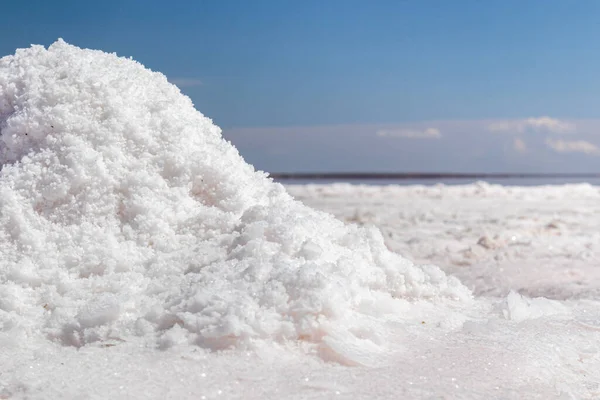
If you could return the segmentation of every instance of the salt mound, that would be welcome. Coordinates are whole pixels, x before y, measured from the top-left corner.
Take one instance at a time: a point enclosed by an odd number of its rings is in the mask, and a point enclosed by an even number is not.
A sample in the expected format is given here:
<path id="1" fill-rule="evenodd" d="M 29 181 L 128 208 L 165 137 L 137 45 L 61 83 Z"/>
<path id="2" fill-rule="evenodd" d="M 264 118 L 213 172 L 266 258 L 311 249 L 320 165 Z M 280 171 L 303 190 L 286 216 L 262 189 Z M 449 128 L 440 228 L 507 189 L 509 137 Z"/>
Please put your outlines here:
<path id="1" fill-rule="evenodd" d="M 235 148 L 221 137 L 220 130 L 194 108 L 192 102 L 161 74 L 151 72 L 135 61 L 98 51 L 80 49 L 59 40 L 47 49 L 37 45 L 0 59 L 0 313 L 0 331 L 76 346 L 110 339 L 126 341 L 143 338 L 163 348 L 185 342 L 213 349 L 250 345 L 260 339 L 281 341 L 298 339 L 322 345 L 331 337 L 361 331 L 362 338 L 367 322 L 392 312 L 403 299 L 430 298 L 467 298 L 471 294 L 456 279 L 447 277 L 436 267 L 419 267 L 386 249 L 378 230 L 345 225 L 329 215 L 308 208 L 288 195 L 282 187 L 244 162 Z"/>

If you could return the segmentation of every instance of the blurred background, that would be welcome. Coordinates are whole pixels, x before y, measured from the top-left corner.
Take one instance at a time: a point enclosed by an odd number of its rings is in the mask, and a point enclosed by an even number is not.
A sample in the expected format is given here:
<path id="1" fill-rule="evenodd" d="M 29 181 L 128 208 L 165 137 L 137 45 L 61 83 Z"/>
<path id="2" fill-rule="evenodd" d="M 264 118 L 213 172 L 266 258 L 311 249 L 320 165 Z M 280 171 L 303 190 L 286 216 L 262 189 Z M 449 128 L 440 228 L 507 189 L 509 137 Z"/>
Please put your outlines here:
<path id="1" fill-rule="evenodd" d="M 553 174 L 575 173 L 594 174 L 600 170 L 600 52 L 596 51 L 600 37 L 600 2 L 593 0 L 507 0 L 501 1 L 457 0 L 370 1 L 336 0 L 279 1 L 273 0 L 104 1 L 100 2 L 31 0 L 26 2 L 4 1 L 0 29 L 0 54 L 7 55 L 35 43 L 47 46 L 60 37 L 78 47 L 95 48 L 133 58 L 153 70 L 162 72 L 187 95 L 191 97 L 198 110 L 214 120 L 245 158 L 259 169 L 275 173 L 326 172 L 544 173 Z"/>

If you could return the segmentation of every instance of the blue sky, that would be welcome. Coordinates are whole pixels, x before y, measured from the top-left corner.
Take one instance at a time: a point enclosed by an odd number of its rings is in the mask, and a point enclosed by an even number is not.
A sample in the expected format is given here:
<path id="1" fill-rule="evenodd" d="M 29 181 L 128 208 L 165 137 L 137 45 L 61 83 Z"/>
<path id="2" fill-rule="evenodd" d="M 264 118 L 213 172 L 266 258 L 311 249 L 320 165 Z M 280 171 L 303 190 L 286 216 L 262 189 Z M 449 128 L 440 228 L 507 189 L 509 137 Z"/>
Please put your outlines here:
<path id="1" fill-rule="evenodd" d="M 163 72 L 192 98 L 197 108 L 223 128 L 225 134 L 256 167 L 273 171 L 314 170 L 386 170 L 588 172 L 600 169 L 600 155 L 591 146 L 600 146 L 593 120 L 600 119 L 600 52 L 596 51 L 600 32 L 600 2 L 593 0 L 510 0 L 496 1 L 466 0 L 358 1 L 348 0 L 280 1 L 276 0 L 152 1 L 114 1 L 92 2 L 63 0 L 55 2 L 35 1 L 3 3 L 0 31 L 0 55 L 34 43 L 48 45 L 60 37 L 73 44 L 131 56 L 151 69 Z M 573 127 L 561 133 L 549 126 L 518 130 L 519 126 L 544 117 Z M 415 124 L 422 130 L 435 129 L 440 133 L 426 138 L 417 134 L 381 135 L 382 126 L 391 131 L 414 131 Z M 489 129 L 492 124 L 506 124 L 511 132 Z"/>

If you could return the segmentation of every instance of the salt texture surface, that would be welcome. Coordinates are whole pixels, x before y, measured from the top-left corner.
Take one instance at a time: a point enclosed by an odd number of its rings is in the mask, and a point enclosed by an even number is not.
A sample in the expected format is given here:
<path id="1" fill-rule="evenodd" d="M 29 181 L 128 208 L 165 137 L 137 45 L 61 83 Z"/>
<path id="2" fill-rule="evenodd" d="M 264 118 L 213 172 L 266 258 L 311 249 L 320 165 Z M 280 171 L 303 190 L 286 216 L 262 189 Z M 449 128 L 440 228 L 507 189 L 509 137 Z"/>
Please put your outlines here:
<path id="1" fill-rule="evenodd" d="M 25 337 L 38 338 L 78 347 L 95 342 L 141 340 L 164 349 L 182 343 L 213 349 L 251 346 L 260 338 L 279 342 L 300 340 L 315 344 L 322 356 L 349 361 L 344 353 L 356 343 L 376 340 L 373 325 L 385 321 L 384 315 L 401 313 L 407 299 L 470 299 L 470 292 L 454 278 L 449 278 L 435 266 L 419 267 L 387 249 L 379 230 L 344 224 L 332 216 L 314 210 L 293 199 L 282 187 L 248 165 L 212 122 L 193 108 L 192 102 L 161 74 L 149 71 L 135 61 L 99 51 L 83 50 L 59 40 L 47 49 L 36 45 L 0 60 L 0 325 L 3 331 L 16 331 Z"/>
<path id="2" fill-rule="evenodd" d="M 284 188 L 248 166 L 215 127 L 163 75 L 146 70 L 136 62 L 100 52 L 78 49 L 59 40 L 47 50 L 37 45 L 0 60 L 0 399 L 245 399 L 439 399 L 579 399 L 600 397 L 600 289 L 598 224 L 600 189 L 587 185 L 535 188 L 508 188 L 481 183 L 459 187 L 375 187 L 344 185 L 287 187 L 302 202 L 337 215 L 316 211 L 291 198 Z M 475 299 L 464 285 L 430 264 L 438 264 L 475 291 Z M 425 266 L 420 268 L 388 247 Z"/>

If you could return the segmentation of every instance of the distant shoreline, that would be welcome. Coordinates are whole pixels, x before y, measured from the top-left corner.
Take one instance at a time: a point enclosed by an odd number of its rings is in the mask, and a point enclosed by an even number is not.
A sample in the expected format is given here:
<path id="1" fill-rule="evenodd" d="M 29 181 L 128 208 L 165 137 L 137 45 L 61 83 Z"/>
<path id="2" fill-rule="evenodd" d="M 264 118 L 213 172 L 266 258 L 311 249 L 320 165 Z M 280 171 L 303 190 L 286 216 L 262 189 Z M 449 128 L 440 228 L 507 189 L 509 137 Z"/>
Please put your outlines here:
<path id="1" fill-rule="evenodd" d="M 566 174 L 524 173 L 386 173 L 354 172 L 342 173 L 311 172 L 307 173 L 269 173 L 270 177 L 276 180 L 382 180 L 423 180 L 456 179 L 526 179 L 530 178 L 545 179 L 577 179 L 582 178 L 586 179 L 595 178 L 600 178 L 600 173 L 578 173 Z"/>

